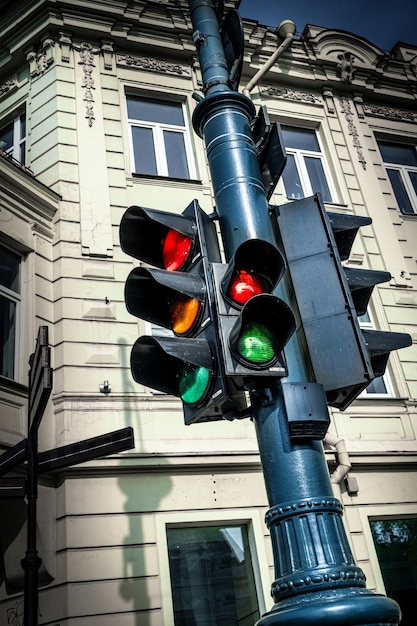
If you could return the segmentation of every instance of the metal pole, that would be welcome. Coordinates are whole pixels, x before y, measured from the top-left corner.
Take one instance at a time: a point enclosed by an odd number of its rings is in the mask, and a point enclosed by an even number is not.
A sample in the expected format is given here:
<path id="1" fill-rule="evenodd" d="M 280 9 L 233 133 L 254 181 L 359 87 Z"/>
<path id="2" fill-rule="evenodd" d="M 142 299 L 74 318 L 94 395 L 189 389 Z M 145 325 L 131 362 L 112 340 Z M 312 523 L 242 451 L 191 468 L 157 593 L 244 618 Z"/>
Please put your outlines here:
<path id="1" fill-rule="evenodd" d="M 42 560 L 38 555 L 36 541 L 36 525 L 38 480 L 37 473 L 37 456 L 38 452 L 37 435 L 37 429 L 29 430 L 27 442 L 27 547 L 25 556 L 22 560 L 22 566 L 25 572 L 24 579 L 24 626 L 37 626 L 38 622 L 38 573 Z"/>
<path id="2" fill-rule="evenodd" d="M 342 519 L 342 505 L 333 495 L 329 474 L 321 442 L 307 440 L 294 444 L 289 437 L 282 388 L 279 380 L 263 389 L 251 392 L 254 421 L 270 508 L 265 518 L 271 534 L 276 577 L 271 592 L 275 602 L 273 609 L 259 620 L 258 626 L 286 625 L 333 625 L 370 626 L 399 623 L 400 616 L 398 604 L 384 596 L 371 593 L 365 588 L 365 577 L 361 569 L 356 566 L 349 546 Z M 250 128 L 255 111 L 251 100 L 228 87 L 227 69 L 213 0 L 188 0 L 202 74 L 205 97 L 197 105 L 193 118 L 194 130 L 205 142 L 226 258 L 230 259 L 237 247 L 246 239 L 257 238 L 275 243 L 268 207 Z M 286 352 L 290 381 L 306 381 L 303 363 L 293 342 L 293 349 Z"/>

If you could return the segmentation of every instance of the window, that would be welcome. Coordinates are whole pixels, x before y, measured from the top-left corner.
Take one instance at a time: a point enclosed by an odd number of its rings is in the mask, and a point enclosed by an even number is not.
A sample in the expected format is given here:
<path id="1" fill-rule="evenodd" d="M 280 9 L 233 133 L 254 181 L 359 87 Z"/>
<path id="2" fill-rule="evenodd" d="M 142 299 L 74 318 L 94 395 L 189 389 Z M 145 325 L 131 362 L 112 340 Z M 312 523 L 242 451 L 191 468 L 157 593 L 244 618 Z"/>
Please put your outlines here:
<path id="1" fill-rule="evenodd" d="M 334 194 L 330 187 L 330 177 L 324 157 L 320 147 L 316 132 L 312 129 L 296 128 L 283 125 L 282 129 L 283 139 L 287 154 L 287 162 L 282 176 L 287 197 L 293 199 L 299 199 L 310 196 L 319 191 L 324 202 L 332 202 Z"/>
<path id="2" fill-rule="evenodd" d="M 15 377 L 16 342 L 20 299 L 20 258 L 15 254 L 6 248 L 0 246 L 0 375 L 12 379 L 16 378 Z"/>
<path id="3" fill-rule="evenodd" d="M 192 170 L 191 149 L 188 129 L 186 125 L 184 105 L 178 102 L 157 100 L 128 95 L 127 99 L 128 121 L 131 133 L 132 159 L 134 166 L 134 173 L 150 176 L 162 176 L 185 179 L 191 178 L 195 174 Z"/>
<path id="4" fill-rule="evenodd" d="M 403 614 L 401 626 L 415 626 L 415 608 L 417 604 L 417 518 L 385 519 L 370 520 L 372 535 L 387 595 L 397 601 Z"/>
<path id="5" fill-rule="evenodd" d="M 250 626 L 260 617 L 246 525 L 228 525 L 226 526 L 212 526 L 171 528 L 167 529 L 168 548 L 175 626 Z"/>
<path id="6" fill-rule="evenodd" d="M 404 214 L 417 214 L 417 153 L 416 146 L 404 144 L 400 144 L 380 141 L 378 144 L 400 211 Z"/>
<path id="7" fill-rule="evenodd" d="M 9 154 L 23 165 L 25 164 L 25 151 L 26 129 L 26 117 L 24 112 L 16 117 L 8 124 L 0 129 L 0 149 Z"/>

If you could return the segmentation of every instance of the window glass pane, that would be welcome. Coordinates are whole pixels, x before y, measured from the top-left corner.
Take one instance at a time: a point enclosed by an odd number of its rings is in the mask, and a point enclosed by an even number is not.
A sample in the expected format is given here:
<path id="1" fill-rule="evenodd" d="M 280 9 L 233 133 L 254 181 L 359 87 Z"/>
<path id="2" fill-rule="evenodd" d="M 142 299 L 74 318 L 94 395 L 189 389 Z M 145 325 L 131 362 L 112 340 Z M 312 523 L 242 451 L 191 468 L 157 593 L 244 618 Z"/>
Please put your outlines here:
<path id="1" fill-rule="evenodd" d="M 385 383 L 383 377 L 379 377 L 375 379 L 366 387 L 366 393 L 371 394 L 387 394 L 387 391 Z"/>
<path id="2" fill-rule="evenodd" d="M 26 116 L 27 115 L 23 114 L 20 116 L 21 130 L 20 135 L 20 139 L 24 139 L 26 135 Z"/>
<path id="3" fill-rule="evenodd" d="M 403 180 L 401 176 L 400 171 L 391 169 L 387 169 L 387 171 L 400 211 L 407 214 L 414 213 L 411 203 L 406 190 L 404 184 Z"/>
<path id="4" fill-rule="evenodd" d="M 301 182 L 296 166 L 295 159 L 294 155 L 288 154 L 287 157 L 287 162 L 282 175 L 283 180 L 286 194 L 288 198 L 296 199 L 300 199 L 305 197 L 302 187 Z"/>
<path id="5" fill-rule="evenodd" d="M 153 138 L 153 129 L 137 127 L 132 127 L 132 134 L 134 154 L 135 164 L 135 172 L 140 174 L 151 175 L 157 175 L 157 169 L 155 152 Z"/>
<path id="6" fill-rule="evenodd" d="M 284 145 L 291 148 L 304 150 L 315 151 L 319 152 L 320 150 L 316 134 L 314 130 L 306 129 L 293 128 L 286 126 L 281 126 L 282 130 Z"/>
<path id="7" fill-rule="evenodd" d="M 184 120 L 182 106 L 180 103 L 166 101 L 164 102 L 158 100 L 146 99 L 129 96 L 127 100 L 128 112 L 128 117 L 132 119 L 173 125 L 184 126 Z"/>
<path id="8" fill-rule="evenodd" d="M 189 178 L 189 174 L 186 156 L 184 138 L 182 133 L 170 131 L 164 131 L 164 138 L 168 168 L 168 175 L 172 177 L 181 178 Z"/>
<path id="9" fill-rule="evenodd" d="M 313 193 L 320 192 L 322 196 L 323 202 L 331 202 L 332 200 L 325 176 L 322 163 L 319 158 L 309 157 L 305 157 L 305 162 L 309 177 Z"/>
<path id="10" fill-rule="evenodd" d="M 357 317 L 360 324 L 370 324 L 371 322 L 371 320 L 368 311 L 367 311 L 362 315 Z"/>
<path id="11" fill-rule="evenodd" d="M 387 595 L 397 601 L 403 614 L 401 626 L 415 626 L 417 599 L 417 517 L 408 519 L 389 519 L 370 521 L 373 538 Z"/>
<path id="12" fill-rule="evenodd" d="M 380 151 L 384 162 L 387 163 L 398 164 L 412 166 L 417 166 L 417 156 L 415 146 L 383 142 L 379 142 Z"/>
<path id="13" fill-rule="evenodd" d="M 20 285 L 19 287 L 19 268 L 20 260 L 19 256 L 4 248 L 0 247 L 0 284 L 9 289 L 19 294 Z"/>
<path id="14" fill-rule="evenodd" d="M 0 130 L 0 148 L 5 151 L 9 150 L 13 145 L 13 123 L 12 123 L 7 126 L 1 129 Z"/>
<path id="15" fill-rule="evenodd" d="M 417 197 L 417 172 L 411 172 L 410 170 L 409 175 L 410 179 L 415 193 Z"/>
<path id="16" fill-rule="evenodd" d="M 0 295 L 0 296 L 0 374 L 5 377 L 14 378 L 15 333 L 16 305 L 17 304 Z"/>
<path id="17" fill-rule="evenodd" d="M 252 626 L 259 617 L 259 611 L 255 589 L 254 578 L 246 528 L 242 526 L 219 526 L 215 527 L 181 528 L 168 529 L 167 532 L 175 626 Z"/>

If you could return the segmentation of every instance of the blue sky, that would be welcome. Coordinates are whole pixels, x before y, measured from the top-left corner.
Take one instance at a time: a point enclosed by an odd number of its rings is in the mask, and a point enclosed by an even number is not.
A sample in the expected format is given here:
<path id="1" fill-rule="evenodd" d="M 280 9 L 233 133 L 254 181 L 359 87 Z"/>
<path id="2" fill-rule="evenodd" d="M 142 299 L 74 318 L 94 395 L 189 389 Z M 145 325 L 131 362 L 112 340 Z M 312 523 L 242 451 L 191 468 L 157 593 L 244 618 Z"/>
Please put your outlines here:
<path id="1" fill-rule="evenodd" d="M 417 4 L 415 0 L 350 0 L 350 2 L 338 0 L 242 0 L 239 10 L 242 16 L 256 20 L 267 26 L 277 26 L 283 19 L 291 19 L 295 22 L 298 32 L 302 32 L 306 24 L 311 24 L 350 31 L 367 39 L 382 49 L 389 51 L 399 41 L 417 45 Z"/>

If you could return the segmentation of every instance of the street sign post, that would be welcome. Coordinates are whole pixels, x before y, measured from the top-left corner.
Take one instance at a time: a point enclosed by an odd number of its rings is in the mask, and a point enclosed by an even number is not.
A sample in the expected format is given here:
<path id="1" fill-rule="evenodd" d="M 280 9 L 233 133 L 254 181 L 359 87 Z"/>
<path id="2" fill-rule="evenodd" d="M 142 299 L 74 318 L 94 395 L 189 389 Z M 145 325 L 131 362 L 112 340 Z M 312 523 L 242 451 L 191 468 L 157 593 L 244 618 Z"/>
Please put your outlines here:
<path id="1" fill-rule="evenodd" d="M 51 351 L 49 343 L 47 326 L 39 326 L 35 350 L 30 359 L 28 405 L 28 437 L 0 455 L 0 477 L 26 460 L 26 478 L 0 478 L 0 498 L 27 498 L 27 542 L 26 553 L 21 563 L 24 570 L 24 626 L 38 626 L 38 572 L 42 561 L 38 555 L 36 541 L 36 530 L 37 526 L 36 513 L 38 489 L 38 474 L 60 469 L 130 449 L 134 447 L 133 429 L 129 427 L 47 451 L 38 453 L 38 430 L 52 390 L 53 371 L 51 365 Z"/>

